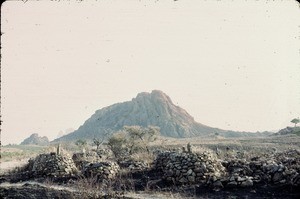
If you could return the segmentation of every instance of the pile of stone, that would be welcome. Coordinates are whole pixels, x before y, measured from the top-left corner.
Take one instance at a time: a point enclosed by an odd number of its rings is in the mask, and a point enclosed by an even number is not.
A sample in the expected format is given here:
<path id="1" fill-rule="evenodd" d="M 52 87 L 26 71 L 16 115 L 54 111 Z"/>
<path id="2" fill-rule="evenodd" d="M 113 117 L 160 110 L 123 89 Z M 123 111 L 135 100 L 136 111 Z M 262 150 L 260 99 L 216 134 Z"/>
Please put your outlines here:
<path id="1" fill-rule="evenodd" d="M 82 170 L 84 166 L 85 165 L 89 163 L 96 163 L 101 161 L 101 156 L 95 151 L 89 151 L 85 153 L 74 153 L 72 157 L 73 160 L 76 166 L 79 170 Z"/>
<path id="2" fill-rule="evenodd" d="M 155 168 L 163 172 L 163 179 L 164 179 L 175 184 L 193 184 L 197 183 L 202 184 L 208 184 L 215 183 L 221 180 L 221 177 L 225 169 L 220 162 L 217 161 L 210 153 L 206 152 L 201 154 L 182 152 L 183 153 L 173 152 L 163 152 L 158 155 L 155 162 Z"/>
<path id="3" fill-rule="evenodd" d="M 31 159 L 29 162 L 29 169 L 31 169 L 31 172 L 34 177 L 63 177 L 72 176 L 76 174 L 78 170 L 77 169 L 72 159 L 69 155 L 65 154 L 63 156 L 55 153 L 52 153 L 48 154 L 42 154 L 38 155 L 35 159 Z"/>
<path id="4" fill-rule="evenodd" d="M 130 170 L 131 171 L 141 171 L 145 170 L 149 168 L 149 165 L 144 162 L 131 159 L 126 159 L 118 162 L 120 167 L 122 168 L 126 168 Z"/>
<path id="5" fill-rule="evenodd" d="M 118 164 L 114 162 L 100 162 L 96 163 L 89 163 L 84 166 L 82 171 L 85 176 L 88 177 L 96 177 L 98 181 L 101 181 L 109 179 L 113 179 L 116 175 L 119 172 L 120 168 Z"/>

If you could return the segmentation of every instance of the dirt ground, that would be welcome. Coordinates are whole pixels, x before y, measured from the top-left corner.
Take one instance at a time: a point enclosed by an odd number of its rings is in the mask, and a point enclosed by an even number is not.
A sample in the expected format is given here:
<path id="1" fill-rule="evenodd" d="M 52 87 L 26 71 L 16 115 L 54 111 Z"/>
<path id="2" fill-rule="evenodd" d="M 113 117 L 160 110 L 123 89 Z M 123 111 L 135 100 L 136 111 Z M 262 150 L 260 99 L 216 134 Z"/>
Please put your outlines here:
<path id="1" fill-rule="evenodd" d="M 3 174 L 7 173 L 10 170 L 14 169 L 15 167 L 19 167 L 23 166 L 28 162 L 28 158 L 24 158 L 24 159 L 13 160 L 5 162 L 0 162 L 0 175 Z"/>

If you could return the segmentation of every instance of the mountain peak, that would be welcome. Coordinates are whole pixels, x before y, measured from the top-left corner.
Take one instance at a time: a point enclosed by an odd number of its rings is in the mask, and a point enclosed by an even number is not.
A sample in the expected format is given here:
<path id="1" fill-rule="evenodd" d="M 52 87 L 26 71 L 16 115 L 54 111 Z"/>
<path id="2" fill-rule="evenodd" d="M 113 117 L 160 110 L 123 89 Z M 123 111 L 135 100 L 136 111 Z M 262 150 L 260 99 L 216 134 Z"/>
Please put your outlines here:
<path id="1" fill-rule="evenodd" d="M 137 97 L 133 99 L 133 102 L 136 98 L 136 100 L 141 99 L 146 99 L 154 101 L 158 101 L 157 100 L 161 101 L 165 103 L 168 103 L 173 104 L 171 98 L 166 94 L 162 91 L 158 90 L 152 90 L 152 92 L 151 93 L 147 92 L 142 92 L 137 95 Z"/>
<path id="2" fill-rule="evenodd" d="M 164 97 L 162 96 L 167 96 L 163 91 L 159 90 L 152 90 L 151 95 L 161 96 Z"/>
<path id="3" fill-rule="evenodd" d="M 152 96 L 158 98 L 163 99 L 172 103 L 172 102 L 169 96 L 163 92 L 159 90 L 153 90 L 151 93 Z"/>
<path id="4" fill-rule="evenodd" d="M 97 110 L 79 129 L 68 135 L 61 137 L 61 140 L 79 139 L 83 137 L 92 139 L 93 137 L 107 134 L 107 132 L 115 132 L 121 129 L 125 126 L 129 126 L 136 125 L 144 127 L 150 126 L 156 126 L 160 127 L 161 134 L 164 136 L 175 137 L 192 137 L 201 135 L 205 135 L 219 131 L 218 129 L 212 128 L 201 124 L 194 121 L 193 117 L 190 115 L 183 109 L 173 104 L 169 96 L 160 90 L 154 90 L 150 92 L 142 92 L 130 101 L 116 104 Z"/>

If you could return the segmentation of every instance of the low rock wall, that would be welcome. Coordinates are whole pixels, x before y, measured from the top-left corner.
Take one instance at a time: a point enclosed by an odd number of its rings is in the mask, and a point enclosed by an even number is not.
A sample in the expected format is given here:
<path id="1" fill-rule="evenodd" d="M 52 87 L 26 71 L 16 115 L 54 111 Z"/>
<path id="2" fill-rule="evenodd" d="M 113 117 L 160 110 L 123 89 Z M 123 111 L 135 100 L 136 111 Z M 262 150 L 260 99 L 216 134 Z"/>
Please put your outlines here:
<path id="1" fill-rule="evenodd" d="M 158 154 L 155 163 L 155 169 L 162 171 L 163 174 L 162 179 L 175 184 L 194 184 L 207 185 L 214 188 L 233 187 L 251 187 L 257 184 L 272 185 L 277 185 L 300 186 L 300 152 L 296 150 L 292 150 L 274 154 L 264 157 L 254 157 L 250 160 L 240 159 L 233 159 L 225 161 L 218 160 L 215 156 L 207 152 L 201 154 L 181 152 L 162 152 Z"/>

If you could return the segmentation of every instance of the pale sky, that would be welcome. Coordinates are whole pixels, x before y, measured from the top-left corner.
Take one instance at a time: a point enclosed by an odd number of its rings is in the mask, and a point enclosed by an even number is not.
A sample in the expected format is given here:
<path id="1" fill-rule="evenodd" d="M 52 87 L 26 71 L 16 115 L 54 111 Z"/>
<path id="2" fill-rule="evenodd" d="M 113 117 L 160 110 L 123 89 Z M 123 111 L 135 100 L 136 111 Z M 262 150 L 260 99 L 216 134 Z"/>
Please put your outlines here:
<path id="1" fill-rule="evenodd" d="M 166 0 L 155 1 L 122 0 L 92 1 L 63 1 L 59 2 L 45 1 L 6 1 L 1 8 L 2 43 L 1 84 L 2 144 L 19 143 L 34 132 L 53 140 L 61 132 L 71 128 L 76 129 L 97 110 L 115 103 L 132 100 L 139 92 L 150 92 L 154 89 L 161 90 L 171 97 L 174 103 L 183 108 L 202 124 L 223 129 L 243 131 L 253 131 L 278 130 L 292 124 L 289 120 L 300 116 L 300 18 L 299 5 L 295 0 L 277 1 L 204 1 L 180 0 L 176 1 Z"/>

